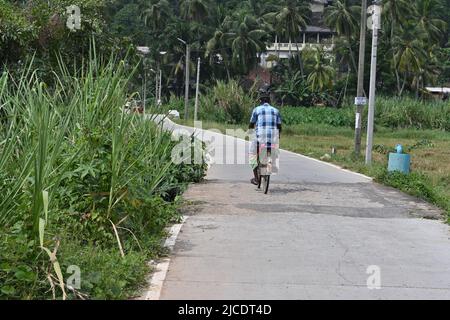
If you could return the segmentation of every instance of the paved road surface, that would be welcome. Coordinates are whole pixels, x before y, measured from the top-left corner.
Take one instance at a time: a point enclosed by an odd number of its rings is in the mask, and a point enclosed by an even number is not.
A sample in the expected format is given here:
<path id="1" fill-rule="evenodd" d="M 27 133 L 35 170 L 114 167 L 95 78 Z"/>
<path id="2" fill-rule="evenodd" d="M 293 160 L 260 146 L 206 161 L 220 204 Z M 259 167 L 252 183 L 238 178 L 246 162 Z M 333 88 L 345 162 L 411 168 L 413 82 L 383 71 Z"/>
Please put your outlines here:
<path id="1" fill-rule="evenodd" d="M 280 155 L 280 174 L 272 177 L 269 194 L 265 195 L 248 182 L 251 176 L 248 164 L 212 164 L 204 183 L 193 185 L 184 196 L 193 202 L 186 210 L 188 218 L 177 240 L 160 299 L 450 299 L 450 235 L 448 226 L 439 220 L 439 211 L 431 206 L 397 191 L 374 183 L 370 179 L 309 158 L 283 151 Z M 218 134 L 204 132 L 204 141 L 215 140 L 219 150 L 215 150 L 217 158 L 233 158 L 229 151 L 225 156 L 218 142 L 225 138 Z M 246 146 L 245 141 L 228 139 L 224 145 L 234 144 L 237 148 Z M 370 286 L 380 285 L 381 289 L 368 289 L 367 282 L 370 275 Z M 174 129 L 173 123 L 166 122 L 164 126 Z"/>

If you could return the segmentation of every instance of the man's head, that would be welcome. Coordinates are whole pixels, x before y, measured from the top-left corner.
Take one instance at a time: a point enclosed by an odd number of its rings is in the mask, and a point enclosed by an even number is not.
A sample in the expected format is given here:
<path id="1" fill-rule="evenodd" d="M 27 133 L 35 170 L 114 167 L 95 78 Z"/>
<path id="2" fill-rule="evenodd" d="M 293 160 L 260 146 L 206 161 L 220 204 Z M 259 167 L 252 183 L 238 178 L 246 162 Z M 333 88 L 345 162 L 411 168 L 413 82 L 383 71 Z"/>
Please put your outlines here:
<path id="1" fill-rule="evenodd" d="M 268 103 L 270 103 L 271 99 L 270 98 L 270 90 L 269 86 L 265 85 L 266 86 L 262 86 L 258 91 L 258 93 L 259 99 L 261 104 Z"/>

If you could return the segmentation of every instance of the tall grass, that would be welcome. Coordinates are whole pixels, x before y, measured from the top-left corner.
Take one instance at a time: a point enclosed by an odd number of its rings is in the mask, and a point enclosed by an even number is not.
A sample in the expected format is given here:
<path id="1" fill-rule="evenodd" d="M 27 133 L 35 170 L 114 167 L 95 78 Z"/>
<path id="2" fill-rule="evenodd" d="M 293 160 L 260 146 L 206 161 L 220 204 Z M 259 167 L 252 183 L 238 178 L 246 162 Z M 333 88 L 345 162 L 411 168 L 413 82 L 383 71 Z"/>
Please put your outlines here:
<path id="1" fill-rule="evenodd" d="M 90 59 L 79 70 L 71 71 L 61 62 L 59 70 L 54 73 L 56 86 L 50 88 L 39 79 L 35 71 L 26 68 L 18 79 L 5 71 L 0 78 L 0 205 L 1 259 L 6 262 L 19 260 L 35 282 L 31 289 L 13 275 L 18 266 L 0 270 L 0 287 L 7 296 L 23 297 L 29 295 L 44 295 L 45 281 L 49 281 L 48 287 L 55 288 L 50 279 L 60 279 L 60 275 L 55 275 L 49 265 L 55 266 L 56 255 L 48 262 L 40 252 L 48 248 L 56 254 L 61 241 L 87 241 L 108 249 L 117 244 L 117 250 L 124 258 L 142 238 L 148 238 L 148 229 L 136 225 L 136 221 L 141 221 L 150 203 L 193 178 L 188 174 L 179 179 L 173 178 L 184 170 L 192 174 L 191 168 L 182 168 L 172 163 L 170 158 L 173 145 L 170 135 L 139 115 L 122 112 L 127 95 L 126 88 L 133 71 L 126 68 L 124 61 L 98 58 L 93 50 Z M 9 239 L 20 239 L 30 244 L 28 251 L 17 258 Z M 154 213 L 166 207 L 161 205 Z"/>
<path id="2" fill-rule="evenodd" d="M 425 129 L 450 130 L 450 103 L 437 101 L 423 101 L 405 97 L 400 98 L 379 96 L 376 101 L 375 116 L 375 123 L 380 126 L 395 129 L 402 128 Z M 328 108 L 320 108 L 284 107 L 280 109 L 283 117 L 283 122 L 287 125 L 314 123 L 335 126 L 354 127 L 354 106 L 348 106 L 340 109 Z M 366 124 L 367 107 L 363 115 L 363 124 Z"/>
<path id="3" fill-rule="evenodd" d="M 423 101 L 405 97 L 401 98 L 391 97 L 378 97 L 376 105 L 376 123 L 383 126 L 393 128 L 405 128 L 428 129 L 436 129 L 448 131 L 450 130 L 450 102 L 434 101 Z"/>

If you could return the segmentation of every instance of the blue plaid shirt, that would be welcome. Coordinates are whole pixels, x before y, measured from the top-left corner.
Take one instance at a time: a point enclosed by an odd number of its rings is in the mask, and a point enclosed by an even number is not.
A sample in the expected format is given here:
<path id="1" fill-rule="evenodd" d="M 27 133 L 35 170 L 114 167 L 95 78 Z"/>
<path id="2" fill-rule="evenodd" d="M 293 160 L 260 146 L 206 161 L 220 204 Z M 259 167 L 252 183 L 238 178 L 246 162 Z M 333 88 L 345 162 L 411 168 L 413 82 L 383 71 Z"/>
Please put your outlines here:
<path id="1" fill-rule="evenodd" d="M 276 108 L 272 106 L 265 102 L 264 104 L 254 108 L 251 116 L 250 123 L 255 124 L 255 131 L 258 142 L 265 143 L 269 146 L 273 143 L 277 143 L 279 135 L 277 125 L 281 125 L 282 120 L 280 113 Z M 275 136 L 277 141 L 273 141 Z"/>

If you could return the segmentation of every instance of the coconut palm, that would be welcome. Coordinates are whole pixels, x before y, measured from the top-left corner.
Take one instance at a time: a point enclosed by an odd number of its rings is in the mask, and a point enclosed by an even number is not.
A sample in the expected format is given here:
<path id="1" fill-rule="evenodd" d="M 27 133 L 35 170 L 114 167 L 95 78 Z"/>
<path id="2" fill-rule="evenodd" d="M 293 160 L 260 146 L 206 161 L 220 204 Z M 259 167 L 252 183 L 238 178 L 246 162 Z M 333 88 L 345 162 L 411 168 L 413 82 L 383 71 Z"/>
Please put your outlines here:
<path id="1" fill-rule="evenodd" d="M 423 72 L 424 66 L 427 62 L 427 50 L 425 49 L 426 45 L 426 33 L 418 27 L 414 28 L 412 25 L 408 25 L 400 30 L 399 34 L 394 37 L 394 45 L 392 49 L 394 56 L 394 61 L 398 64 L 393 66 L 399 73 L 403 75 L 403 80 L 398 93 L 400 95 L 402 94 L 409 76 Z"/>
<path id="2" fill-rule="evenodd" d="M 145 8 L 142 12 L 141 16 L 146 26 L 150 26 L 154 31 L 159 30 L 165 25 L 172 15 L 171 6 L 167 0 L 152 0 L 144 2 Z"/>
<path id="3" fill-rule="evenodd" d="M 182 0 L 180 4 L 180 14 L 183 19 L 190 22 L 200 22 L 205 21 L 209 14 L 208 6 L 209 6 L 208 0 Z"/>
<path id="4" fill-rule="evenodd" d="M 313 60 L 314 62 L 310 73 L 307 78 L 307 82 L 311 90 L 316 92 L 331 88 L 334 76 L 334 68 L 330 64 L 330 62 L 326 55 L 326 53 L 323 48 L 317 47 L 313 55 Z"/>
<path id="5" fill-rule="evenodd" d="M 255 66 L 257 62 L 257 56 L 266 50 L 266 45 L 264 41 L 267 34 L 264 30 L 262 30 L 254 18 L 254 17 L 242 13 L 238 13 L 232 17 L 234 18 L 225 22 L 225 27 L 230 27 L 231 31 L 227 36 L 232 52 L 232 64 L 236 69 L 237 71 L 245 74 Z"/>
<path id="6" fill-rule="evenodd" d="M 353 70 L 357 70 L 354 53 L 352 47 L 352 39 L 358 34 L 359 28 L 359 22 L 358 18 L 360 10 L 360 6 L 352 5 L 351 0 L 338 0 L 330 6 L 326 8 L 325 13 L 325 20 L 326 24 L 335 30 L 338 35 L 344 37 L 346 40 L 349 52 Z"/>
<path id="7" fill-rule="evenodd" d="M 416 4 L 418 20 L 418 24 L 423 30 L 427 32 L 429 40 L 434 43 L 438 42 L 442 39 L 445 34 L 446 28 L 446 22 L 439 18 L 443 11 L 443 7 L 441 3 L 437 0 L 416 0 Z"/>
<path id="8" fill-rule="evenodd" d="M 388 43 L 390 48 L 392 49 L 394 45 L 394 39 L 398 31 L 404 24 L 408 22 L 409 18 L 414 14 L 415 8 L 412 1 L 406 0 L 385 0 L 383 3 L 383 23 L 388 29 L 389 39 Z M 400 95 L 402 91 L 402 87 L 401 82 L 399 71 L 396 67 L 398 64 L 394 50 L 391 50 L 392 56 L 392 63 L 394 67 L 394 71 L 396 79 L 397 87 L 397 93 Z"/>
<path id="9" fill-rule="evenodd" d="M 206 46 L 206 50 L 205 57 L 209 57 L 211 65 L 217 61 L 217 60 L 225 66 L 226 71 L 228 79 L 231 79 L 230 72 L 230 51 L 227 43 L 228 41 L 228 35 L 226 31 L 222 29 L 217 29 L 214 34 L 212 38 L 207 42 Z"/>
<path id="10" fill-rule="evenodd" d="M 295 0 L 284 0 L 277 6 L 275 11 L 265 15 L 265 18 L 272 23 L 274 29 L 277 35 L 282 36 L 288 39 L 291 44 L 292 39 L 298 39 L 301 30 L 306 29 L 309 12 L 310 14 L 309 4 L 303 1 Z M 303 76 L 303 68 L 301 60 L 300 51 L 298 45 L 298 40 L 295 40 L 301 73 Z"/>

